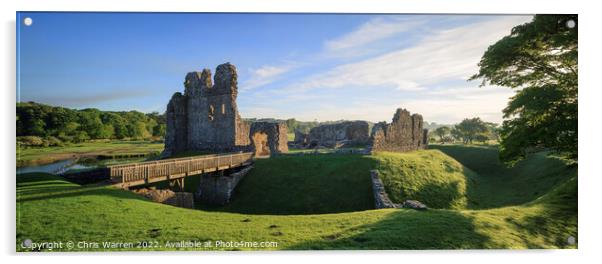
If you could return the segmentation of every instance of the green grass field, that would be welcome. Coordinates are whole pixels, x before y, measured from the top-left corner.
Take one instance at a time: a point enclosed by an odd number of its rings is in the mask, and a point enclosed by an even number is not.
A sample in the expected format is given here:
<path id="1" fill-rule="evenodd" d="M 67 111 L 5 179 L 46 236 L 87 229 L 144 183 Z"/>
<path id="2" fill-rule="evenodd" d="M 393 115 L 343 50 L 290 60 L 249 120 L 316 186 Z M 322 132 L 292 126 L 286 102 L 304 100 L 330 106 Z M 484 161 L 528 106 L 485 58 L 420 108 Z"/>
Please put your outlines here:
<path id="1" fill-rule="evenodd" d="M 153 143 L 146 141 L 101 141 L 97 142 L 89 142 L 72 144 L 62 147 L 28 148 L 17 148 L 17 167 L 51 163 L 56 161 L 73 158 L 75 156 L 96 156 L 100 155 L 111 156 L 115 155 L 126 156 L 134 154 L 144 154 L 144 155 L 160 153 L 164 147 L 163 143 Z"/>
<path id="2" fill-rule="evenodd" d="M 157 241 L 157 247 L 128 249 L 133 250 L 175 250 L 167 245 L 167 241 L 276 241 L 279 246 L 266 248 L 226 247 L 199 248 L 208 250 L 289 249 L 452 249 L 475 248 L 576 248 L 566 242 L 569 236 L 577 237 L 577 167 L 557 158 L 539 154 L 508 170 L 497 162 L 496 149 L 486 147 L 432 146 L 437 149 L 402 154 L 382 153 L 373 156 L 347 155 L 283 156 L 257 161 L 256 167 L 239 185 L 229 206 L 218 208 L 184 209 L 151 202 L 131 192 L 100 186 L 79 186 L 47 174 L 26 174 L 17 176 L 17 250 L 22 251 L 21 244 L 26 238 L 35 241 L 103 241 L 122 242 Z M 371 210 L 372 195 L 368 171 L 372 167 L 380 171 L 387 190 L 394 199 L 419 198 L 435 209 L 420 211 L 401 209 Z M 104 250 L 104 249 L 76 249 L 72 250 Z"/>

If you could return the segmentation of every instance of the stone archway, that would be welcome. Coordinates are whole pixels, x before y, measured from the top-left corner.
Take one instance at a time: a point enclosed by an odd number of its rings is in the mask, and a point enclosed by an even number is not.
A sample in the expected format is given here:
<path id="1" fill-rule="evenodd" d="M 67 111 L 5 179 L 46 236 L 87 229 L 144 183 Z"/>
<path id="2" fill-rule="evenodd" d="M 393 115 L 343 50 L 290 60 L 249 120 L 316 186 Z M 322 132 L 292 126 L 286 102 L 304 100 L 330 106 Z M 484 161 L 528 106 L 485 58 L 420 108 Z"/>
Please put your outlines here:
<path id="1" fill-rule="evenodd" d="M 268 142 L 268 135 L 265 133 L 261 132 L 257 132 L 252 135 L 252 137 L 253 143 L 255 147 L 255 156 L 258 157 L 263 157 L 270 156 L 270 150 Z"/>

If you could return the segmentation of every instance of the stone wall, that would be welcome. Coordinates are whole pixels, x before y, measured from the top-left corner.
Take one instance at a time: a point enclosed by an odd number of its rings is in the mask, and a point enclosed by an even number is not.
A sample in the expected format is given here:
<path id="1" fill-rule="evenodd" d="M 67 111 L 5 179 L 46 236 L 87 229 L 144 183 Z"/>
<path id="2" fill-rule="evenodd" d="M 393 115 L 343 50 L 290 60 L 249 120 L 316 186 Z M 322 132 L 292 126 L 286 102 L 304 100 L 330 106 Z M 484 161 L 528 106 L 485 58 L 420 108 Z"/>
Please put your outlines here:
<path id="1" fill-rule="evenodd" d="M 346 144 L 366 144 L 370 142 L 370 126 L 368 122 L 364 121 L 346 121 L 341 123 L 322 125 L 312 128 L 309 133 L 307 140 L 310 145 L 320 145 L 330 147 L 334 147 L 343 142 Z"/>
<path id="2" fill-rule="evenodd" d="M 250 127 L 249 139 L 256 156 L 267 156 L 275 154 L 284 153 L 288 153 L 288 135 L 287 137 L 288 129 L 286 123 L 282 122 L 253 122 Z"/>
<path id="3" fill-rule="evenodd" d="M 254 167 L 252 166 L 247 166 L 239 171 L 227 175 L 223 175 L 219 172 L 202 174 L 198 190 L 196 193 L 197 198 L 204 204 L 220 205 L 224 205 L 230 202 L 233 191 L 242 178 Z"/>
<path id="4" fill-rule="evenodd" d="M 173 154 L 187 150 L 188 146 L 187 126 L 188 122 L 187 116 L 187 102 L 188 98 L 183 95 L 179 92 L 176 92 L 172 97 L 167 106 L 166 115 L 166 125 L 165 148 L 164 153 L 169 156 Z"/>
<path id="5" fill-rule="evenodd" d="M 370 172 L 373 192 L 375 205 L 375 209 L 390 208 L 399 208 L 400 205 L 393 203 L 388 196 L 386 192 L 383 184 L 379 177 L 377 170 L 371 170 Z"/>
<path id="6" fill-rule="evenodd" d="M 308 134 L 302 132 L 298 130 L 295 130 L 294 135 L 294 143 L 302 145 L 304 145 L 308 143 Z"/>
<path id="7" fill-rule="evenodd" d="M 229 63 L 218 65 L 213 81 L 210 69 L 205 69 L 201 72 L 191 72 L 186 75 L 184 83 L 184 95 L 177 91 L 168 103 L 166 112 L 167 126 L 163 156 L 168 157 L 180 152 L 191 151 L 225 152 L 236 151 L 248 151 L 252 146 L 250 133 L 252 125 L 241 118 L 236 103 L 238 89 L 237 84 L 238 77 L 235 66 Z M 287 152 L 288 148 L 281 148 L 280 137 L 286 137 L 286 126 L 277 125 L 275 136 L 269 138 L 277 141 L 269 143 L 278 145 L 277 150 Z"/>
<path id="8" fill-rule="evenodd" d="M 422 149 L 426 146 L 423 125 L 423 120 L 421 115 L 417 114 L 410 115 L 410 112 L 404 109 L 397 109 L 391 123 L 388 124 L 383 122 L 377 124 L 373 127 L 372 134 L 372 151 L 386 151 L 403 152 Z"/>
<path id="9" fill-rule="evenodd" d="M 168 189 L 141 188 L 134 190 L 134 192 L 140 194 L 149 199 L 155 202 L 161 203 L 178 207 L 193 209 L 194 207 L 194 198 L 192 193 L 184 192 L 175 192 Z"/>

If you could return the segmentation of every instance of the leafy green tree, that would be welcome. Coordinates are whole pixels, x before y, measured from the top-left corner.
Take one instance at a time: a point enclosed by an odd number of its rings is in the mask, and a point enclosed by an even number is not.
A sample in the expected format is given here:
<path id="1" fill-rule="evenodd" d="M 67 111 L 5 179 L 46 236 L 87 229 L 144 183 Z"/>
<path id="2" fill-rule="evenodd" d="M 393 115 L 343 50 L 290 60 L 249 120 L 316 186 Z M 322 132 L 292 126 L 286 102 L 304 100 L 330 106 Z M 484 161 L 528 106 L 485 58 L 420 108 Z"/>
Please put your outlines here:
<path id="1" fill-rule="evenodd" d="M 82 118 L 81 116 L 80 122 L 81 126 L 80 129 L 85 132 L 89 137 L 93 139 L 97 139 L 102 138 L 102 134 L 103 124 L 99 117 L 92 113 L 82 113 Z"/>
<path id="2" fill-rule="evenodd" d="M 441 126 L 434 130 L 434 134 L 436 134 L 440 141 L 440 142 L 444 142 L 444 138 L 449 134 L 451 130 L 449 127 L 445 126 Z"/>
<path id="3" fill-rule="evenodd" d="M 128 124 L 128 129 L 130 132 L 130 137 L 137 139 L 140 139 L 149 138 L 151 134 L 148 132 L 147 127 L 145 123 L 141 121 L 137 121 L 137 122 L 130 124 Z"/>
<path id="4" fill-rule="evenodd" d="M 511 98 L 508 105 L 503 111 L 505 120 L 500 130 L 500 158 L 506 162 L 513 163 L 526 157 L 528 149 L 541 149 L 546 148 L 565 153 L 572 158 L 577 159 L 577 140 L 578 48 L 577 15 L 536 15 L 531 22 L 514 27 L 510 34 L 489 47 L 479 62 L 479 72 L 471 77 L 470 80 L 482 79 L 481 85 L 495 85 L 509 87 L 517 90 L 516 94 Z"/>
<path id="5" fill-rule="evenodd" d="M 77 131 L 73 138 L 73 142 L 78 143 L 84 142 L 90 139 L 89 135 L 84 131 Z"/>
<path id="6" fill-rule="evenodd" d="M 155 126 L 153 130 L 153 136 L 158 137 L 165 137 L 166 131 L 166 124 L 159 124 Z"/>
<path id="7" fill-rule="evenodd" d="M 117 113 L 112 112 L 102 113 L 101 118 L 103 123 L 109 125 L 113 126 L 113 137 L 120 139 L 124 139 L 124 138 L 128 137 L 128 131 L 126 126 L 126 122 L 122 116 Z"/>
<path id="8" fill-rule="evenodd" d="M 462 131 L 458 130 L 455 126 L 451 128 L 450 133 L 451 137 L 456 141 L 462 141 L 463 139 Z"/>
<path id="9" fill-rule="evenodd" d="M 478 134 L 474 137 L 474 141 L 481 142 L 479 143 L 484 143 L 488 141 L 489 139 L 490 141 L 490 137 L 485 133 L 481 133 L 483 134 Z"/>
<path id="10" fill-rule="evenodd" d="M 476 118 L 465 119 L 461 122 L 455 126 L 455 128 L 461 136 L 463 143 L 468 144 L 472 144 L 476 137 L 479 135 L 487 132 L 487 128 L 486 123 L 482 121 L 479 117 L 474 117 Z"/>
<path id="11" fill-rule="evenodd" d="M 112 125 L 108 124 L 103 124 L 100 130 L 97 135 L 99 137 L 97 138 L 106 139 L 110 139 L 114 137 L 114 128 Z"/>
<path id="12" fill-rule="evenodd" d="M 298 128 L 299 123 L 296 119 L 292 118 L 291 119 L 287 119 L 286 122 L 289 133 L 290 132 L 296 131 Z"/>

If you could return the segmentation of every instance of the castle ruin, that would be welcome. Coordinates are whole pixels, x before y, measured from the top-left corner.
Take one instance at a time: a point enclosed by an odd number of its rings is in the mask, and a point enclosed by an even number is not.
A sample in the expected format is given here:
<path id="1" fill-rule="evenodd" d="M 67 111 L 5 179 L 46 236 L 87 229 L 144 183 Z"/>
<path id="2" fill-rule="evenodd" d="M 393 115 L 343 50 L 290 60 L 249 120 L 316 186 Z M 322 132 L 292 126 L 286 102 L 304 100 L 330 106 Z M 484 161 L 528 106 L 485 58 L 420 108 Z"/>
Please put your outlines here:
<path id="1" fill-rule="evenodd" d="M 235 66 L 229 63 L 218 65 L 213 82 L 210 69 L 205 69 L 201 72 L 191 72 L 186 75 L 184 83 L 184 94 L 176 92 L 168 103 L 166 112 L 167 126 L 163 156 L 171 156 L 178 153 L 189 151 L 216 152 L 249 151 L 256 151 L 256 154 L 274 154 L 288 151 L 287 142 L 281 138 L 286 138 L 287 128 L 285 123 L 260 124 L 254 125 L 242 119 L 239 114 L 236 101 L 238 91 L 237 82 L 237 74 Z M 265 151 L 264 145 L 270 147 Z M 257 150 L 255 146 L 261 147 Z"/>
<path id="2" fill-rule="evenodd" d="M 424 149 L 427 144 L 427 138 L 428 130 L 423 128 L 423 119 L 421 115 L 417 114 L 410 115 L 410 112 L 404 109 L 398 108 L 390 124 L 384 122 L 378 123 L 372 128 L 372 151 L 381 151 L 404 152 L 421 149 Z"/>
<path id="3" fill-rule="evenodd" d="M 327 124 L 312 128 L 307 136 L 307 140 L 310 145 L 320 145 L 330 147 L 357 145 L 368 144 L 370 141 L 370 124 L 365 121 L 344 121 L 344 122 L 333 124 Z"/>
<path id="4" fill-rule="evenodd" d="M 240 117 L 236 102 L 238 90 L 237 83 L 237 74 L 235 66 L 229 63 L 218 65 L 213 81 L 210 69 L 205 69 L 201 72 L 191 72 L 186 75 L 184 83 L 184 94 L 176 92 L 168 103 L 166 112 L 167 126 L 163 156 L 168 157 L 178 153 L 193 151 L 216 153 L 239 151 L 252 151 L 257 156 L 269 156 L 275 154 L 288 152 L 287 125 L 283 122 L 247 122 Z M 411 115 L 406 109 L 397 109 L 391 123 L 382 122 L 374 125 L 370 130 L 371 123 L 364 121 L 347 121 L 339 123 L 323 125 L 313 128 L 306 134 L 295 131 L 296 143 L 310 147 L 319 146 L 334 147 L 362 145 L 370 146 L 373 151 L 386 151 L 405 152 L 424 148 L 427 143 L 427 130 L 423 128 L 422 115 L 416 114 Z"/>

